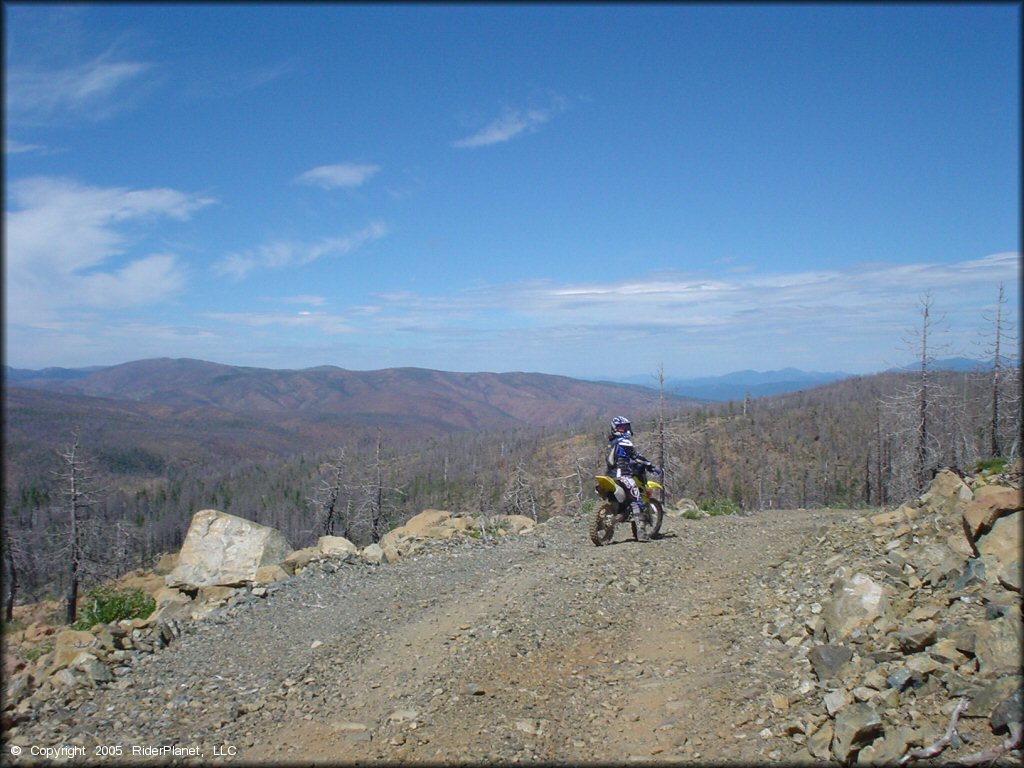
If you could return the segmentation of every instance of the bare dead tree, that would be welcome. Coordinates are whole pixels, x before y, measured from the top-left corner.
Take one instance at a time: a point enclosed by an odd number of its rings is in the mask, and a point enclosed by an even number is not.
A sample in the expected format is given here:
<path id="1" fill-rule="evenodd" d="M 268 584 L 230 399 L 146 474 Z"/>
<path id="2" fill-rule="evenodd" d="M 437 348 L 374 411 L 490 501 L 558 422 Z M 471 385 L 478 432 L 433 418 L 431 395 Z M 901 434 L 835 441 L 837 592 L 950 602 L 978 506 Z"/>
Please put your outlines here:
<path id="1" fill-rule="evenodd" d="M 443 459 L 443 479 L 442 477 L 444 496 L 445 510 L 451 510 L 451 491 L 449 481 L 449 454 L 446 452 Z"/>
<path id="2" fill-rule="evenodd" d="M 572 456 L 573 467 L 576 480 L 576 491 L 575 496 L 577 510 L 581 509 L 583 503 L 586 497 L 584 479 L 584 457 L 578 456 Z"/>
<path id="3" fill-rule="evenodd" d="M 1004 285 L 1000 282 L 996 310 L 993 364 L 992 398 L 991 435 L 990 450 L 992 457 L 1000 456 L 1000 449 L 998 437 L 999 391 L 999 382 L 1001 367 L 1001 352 L 1000 348 L 1002 331 L 1002 306 L 1005 302 Z"/>
<path id="4" fill-rule="evenodd" d="M 313 507 L 318 518 L 323 535 L 333 536 L 336 524 L 340 522 L 343 527 L 342 536 L 349 538 L 349 518 L 341 514 L 342 495 L 346 487 L 346 471 L 345 448 L 341 446 L 333 458 L 327 460 L 321 467 L 321 474 L 318 486 L 313 496 L 307 499 Z"/>
<path id="5" fill-rule="evenodd" d="M 1002 350 L 1007 342 L 1013 342 L 1015 338 L 1010 332 L 1003 308 L 1007 301 L 1004 284 L 1000 282 L 994 316 L 985 317 L 992 323 L 991 340 L 986 350 L 992 357 L 992 376 L 990 392 L 990 409 L 988 454 L 993 458 L 1004 455 L 1006 448 L 1002 440 L 1004 422 L 1006 418 L 1004 411 L 1007 405 L 1017 405 L 1019 398 L 1007 395 L 1015 391 L 1013 387 L 1006 388 L 1007 378 L 1012 385 L 1017 379 L 1012 368 L 1007 367 L 1007 360 Z M 1008 399 L 1016 402 L 1008 403 Z"/>
<path id="6" fill-rule="evenodd" d="M 524 464 L 521 460 L 516 466 L 504 495 L 503 504 L 506 514 L 524 515 L 536 521 L 538 520 L 537 510 L 538 506 L 538 501 L 531 477 Z"/>
<path id="7" fill-rule="evenodd" d="M 68 581 L 66 595 L 66 620 L 69 624 L 75 621 L 77 614 L 77 602 L 80 583 L 85 567 L 84 533 L 86 516 L 96 501 L 95 493 L 90 487 L 92 479 L 81 451 L 79 429 L 75 427 L 72 433 L 72 443 L 60 453 L 62 467 L 57 474 L 62 486 L 65 500 L 65 510 L 67 514 L 67 532 L 66 545 Z"/>
<path id="8" fill-rule="evenodd" d="M 364 533 L 370 542 L 377 543 L 390 527 L 389 519 L 399 507 L 401 498 L 405 495 L 404 486 L 395 481 L 396 472 L 391 468 L 385 455 L 382 430 L 378 428 L 373 457 L 368 466 L 355 475 L 364 479 L 361 484 L 354 483 L 348 487 L 351 499 L 342 518 L 346 521 L 346 530 L 351 533 L 353 541 L 362 540 Z"/>
<path id="9" fill-rule="evenodd" d="M 926 293 L 920 300 L 921 324 L 904 338 L 904 345 L 915 352 L 918 358 L 916 374 L 912 382 L 895 393 L 882 399 L 885 421 L 892 441 L 891 466 L 892 470 L 890 496 L 905 497 L 918 493 L 926 487 L 933 469 L 937 467 L 943 452 L 942 430 L 934 426 L 942 421 L 933 417 L 933 412 L 943 399 L 941 389 L 934 379 L 935 336 L 940 319 L 935 318 L 931 293 Z"/>
<path id="10" fill-rule="evenodd" d="M 657 499 L 665 505 L 665 490 L 668 458 L 667 449 L 665 417 L 665 382 L 664 363 L 659 363 L 657 376 L 659 387 L 659 398 L 657 412 L 656 438 L 658 451 L 658 458 L 657 465 L 663 471 L 662 486 Z"/>
<path id="11" fill-rule="evenodd" d="M 1024 413 L 1021 406 L 1022 402 L 1022 393 L 1021 369 L 1019 365 L 1014 368 L 1005 368 L 1001 374 L 1003 393 L 1000 397 L 1001 409 L 999 423 L 997 427 L 1003 436 L 1001 447 L 1004 457 L 1011 459 L 1020 455 L 1020 446 L 1022 430 L 1022 417 Z"/>
<path id="12" fill-rule="evenodd" d="M 918 460 L 918 484 L 923 487 L 927 480 L 926 472 L 927 464 L 927 445 L 929 438 L 928 419 L 929 376 L 931 359 L 928 352 L 928 340 L 929 334 L 932 329 L 931 309 L 932 301 L 929 292 L 922 300 L 922 321 L 920 337 L 920 370 L 918 440 L 917 444 Z"/>
<path id="13" fill-rule="evenodd" d="M 15 543 L 10 533 L 5 519 L 3 523 L 3 555 L 4 611 L 5 622 L 13 621 L 13 610 L 18 588 L 18 572 L 14 554 Z"/>

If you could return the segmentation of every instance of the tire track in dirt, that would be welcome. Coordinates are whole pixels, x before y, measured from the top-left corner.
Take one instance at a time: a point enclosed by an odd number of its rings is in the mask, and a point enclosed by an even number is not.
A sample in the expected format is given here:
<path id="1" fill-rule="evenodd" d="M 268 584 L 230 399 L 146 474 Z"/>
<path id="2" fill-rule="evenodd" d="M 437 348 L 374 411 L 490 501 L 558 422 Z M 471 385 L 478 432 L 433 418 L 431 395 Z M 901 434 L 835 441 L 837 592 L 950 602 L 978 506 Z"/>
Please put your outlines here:
<path id="1" fill-rule="evenodd" d="M 494 548 L 488 576 L 451 568 L 429 605 L 394 628 L 373 627 L 319 659 L 309 673 L 336 693 L 314 709 L 267 724 L 245 754 L 246 761 L 267 762 L 609 762 L 677 760 L 764 760 L 756 714 L 781 663 L 762 647 L 759 629 L 744 618 L 754 610 L 748 598 L 750 581 L 784 558 L 797 556 L 806 535 L 842 512 L 800 511 L 695 520 L 669 519 L 663 537 L 647 545 L 626 540 L 627 527 L 620 527 L 614 544 L 595 549 L 586 538 L 586 520 L 562 518 L 541 527 L 510 548 Z"/>

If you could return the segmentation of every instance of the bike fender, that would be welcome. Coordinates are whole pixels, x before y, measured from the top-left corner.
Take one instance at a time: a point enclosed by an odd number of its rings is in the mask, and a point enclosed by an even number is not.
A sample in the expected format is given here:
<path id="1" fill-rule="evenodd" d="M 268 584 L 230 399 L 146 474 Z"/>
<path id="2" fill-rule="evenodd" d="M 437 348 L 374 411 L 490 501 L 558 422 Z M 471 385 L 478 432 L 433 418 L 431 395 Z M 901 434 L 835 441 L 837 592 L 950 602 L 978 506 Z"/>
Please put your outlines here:
<path id="1" fill-rule="evenodd" d="M 620 503 L 624 502 L 626 498 L 626 492 L 624 488 L 612 478 L 605 476 L 596 476 L 595 479 L 597 490 L 603 496 L 610 496 Z"/>

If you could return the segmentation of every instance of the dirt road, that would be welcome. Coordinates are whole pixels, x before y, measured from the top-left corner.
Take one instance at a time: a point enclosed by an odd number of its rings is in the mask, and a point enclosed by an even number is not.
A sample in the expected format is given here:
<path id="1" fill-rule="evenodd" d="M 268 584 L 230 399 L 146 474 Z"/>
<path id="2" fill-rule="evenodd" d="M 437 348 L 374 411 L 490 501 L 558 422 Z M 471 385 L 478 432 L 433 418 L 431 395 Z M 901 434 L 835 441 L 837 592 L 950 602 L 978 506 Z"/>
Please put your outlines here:
<path id="1" fill-rule="evenodd" d="M 312 689 L 302 704 L 238 736 L 245 760 L 283 762 L 607 762 L 678 760 L 765 762 L 793 755 L 797 748 L 770 716 L 772 696 L 800 685 L 788 655 L 763 643 L 758 597 L 775 588 L 763 577 L 784 559 L 797 558 L 819 527 L 848 513 L 818 510 L 778 512 L 700 520 L 668 519 L 663 537 L 646 545 L 631 541 L 623 527 L 612 545 L 596 548 L 587 541 L 585 520 L 558 519 L 499 547 L 403 564 L 405 578 L 388 585 L 379 622 L 362 627 L 358 638 L 331 638 L 330 649 L 317 655 L 295 686 Z"/>

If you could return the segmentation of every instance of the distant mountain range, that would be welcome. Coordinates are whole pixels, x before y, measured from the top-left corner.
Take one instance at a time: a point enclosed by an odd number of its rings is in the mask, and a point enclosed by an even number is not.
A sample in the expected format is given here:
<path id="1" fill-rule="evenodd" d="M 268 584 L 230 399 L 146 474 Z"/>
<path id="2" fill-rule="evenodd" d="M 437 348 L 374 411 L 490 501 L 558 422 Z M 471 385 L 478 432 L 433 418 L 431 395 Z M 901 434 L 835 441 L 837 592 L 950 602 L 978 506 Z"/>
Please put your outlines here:
<path id="1" fill-rule="evenodd" d="M 164 358 L 131 362 L 110 367 L 83 369 L 52 368 L 34 371 L 4 367 L 5 390 L 20 388 L 76 397 L 76 406 L 83 407 L 82 397 L 158 406 L 168 413 L 196 412 L 201 410 L 304 420 L 320 425 L 327 418 L 336 430 L 344 426 L 371 428 L 380 426 L 436 435 L 457 431 L 529 426 L 554 427 L 618 412 L 639 412 L 655 405 L 658 394 L 650 389 L 625 383 L 592 382 L 538 373 L 456 373 L 414 368 L 355 371 L 329 366 L 297 370 L 278 370 L 225 365 L 197 360 Z"/>
<path id="2" fill-rule="evenodd" d="M 790 367 L 762 372 L 751 370 L 743 370 L 716 376 L 685 379 L 666 379 L 665 388 L 667 392 L 686 398 L 715 401 L 739 400 L 747 397 L 761 397 L 787 393 L 818 386 L 853 377 L 856 375 L 840 371 L 826 372 L 805 371 Z M 993 363 L 959 357 L 932 361 L 932 369 L 956 371 L 990 370 Z M 616 382 L 627 383 L 656 388 L 652 375 L 637 376 L 610 380 Z M 909 364 L 899 368 L 890 368 L 885 372 L 913 371 L 918 370 L 920 364 Z"/>
<path id="3" fill-rule="evenodd" d="M 197 360 L 159 358 L 106 367 L 26 369 L 4 367 L 4 386 L 185 408 L 212 407 L 234 412 L 258 412 L 297 415 L 328 414 L 352 423 L 432 424 L 439 431 L 484 429 L 526 425 L 545 426 L 649 406 L 656 383 L 651 375 L 599 380 L 586 380 L 536 373 L 456 373 L 414 368 L 355 371 L 329 366 L 295 370 L 280 370 L 225 365 Z M 823 385 L 855 376 L 842 371 L 818 372 L 789 368 L 768 371 L 742 370 L 718 376 L 666 380 L 665 392 L 682 401 L 720 401 L 777 395 Z M 991 363 L 959 357 L 933 361 L 936 370 L 966 371 L 991 369 Z M 917 370 L 915 363 L 886 372 Z"/>

